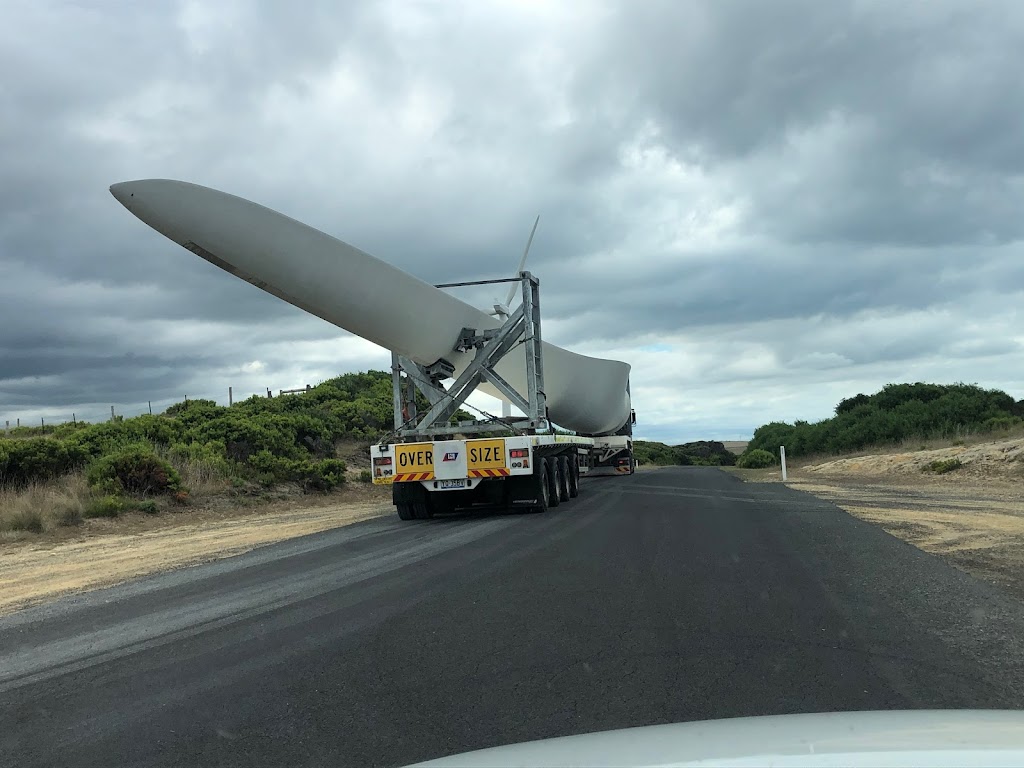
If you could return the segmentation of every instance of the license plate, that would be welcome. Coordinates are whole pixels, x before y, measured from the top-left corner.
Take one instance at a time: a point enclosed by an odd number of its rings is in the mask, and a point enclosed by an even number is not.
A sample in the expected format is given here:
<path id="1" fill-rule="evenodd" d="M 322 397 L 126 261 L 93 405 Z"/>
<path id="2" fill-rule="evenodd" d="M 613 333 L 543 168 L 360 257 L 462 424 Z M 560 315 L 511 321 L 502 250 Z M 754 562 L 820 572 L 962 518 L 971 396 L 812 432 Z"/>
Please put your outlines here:
<path id="1" fill-rule="evenodd" d="M 455 480 L 439 480 L 439 486 L 441 489 L 460 488 L 465 488 L 465 480 L 461 479 Z"/>

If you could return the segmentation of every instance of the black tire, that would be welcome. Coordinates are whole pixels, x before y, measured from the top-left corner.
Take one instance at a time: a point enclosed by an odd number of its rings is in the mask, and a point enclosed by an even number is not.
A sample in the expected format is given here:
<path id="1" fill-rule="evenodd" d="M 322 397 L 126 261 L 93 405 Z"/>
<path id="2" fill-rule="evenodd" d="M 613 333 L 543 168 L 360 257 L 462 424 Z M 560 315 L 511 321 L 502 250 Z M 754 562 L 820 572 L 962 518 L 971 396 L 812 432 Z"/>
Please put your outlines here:
<path id="1" fill-rule="evenodd" d="M 395 505 L 400 519 L 405 521 L 415 519 L 413 508 L 411 504 L 403 503 Z"/>
<path id="2" fill-rule="evenodd" d="M 529 510 L 536 513 L 545 513 L 550 507 L 550 502 L 551 496 L 550 491 L 549 468 L 547 462 L 542 460 L 536 464 L 536 472 L 534 476 L 536 485 L 536 494 L 537 500 L 533 507 Z"/>
<path id="3" fill-rule="evenodd" d="M 556 507 L 560 504 L 559 487 L 559 465 L 556 457 L 548 457 L 544 459 L 544 463 L 547 469 L 547 480 L 549 497 L 548 504 L 549 509 Z"/>
<path id="4" fill-rule="evenodd" d="M 579 494 L 579 474 L 578 455 L 574 453 L 572 456 L 568 457 L 569 473 L 568 477 L 569 483 L 569 494 L 570 498 L 576 498 Z"/>
<path id="5" fill-rule="evenodd" d="M 416 502 L 411 505 L 412 507 L 413 513 L 416 519 L 429 519 L 433 517 L 433 509 L 428 501 L 421 502 Z"/>
<path id="6" fill-rule="evenodd" d="M 570 482 L 569 480 L 570 470 L 568 457 L 562 456 L 557 458 L 557 462 L 559 470 L 558 485 L 559 502 L 567 502 L 571 499 L 570 490 Z"/>

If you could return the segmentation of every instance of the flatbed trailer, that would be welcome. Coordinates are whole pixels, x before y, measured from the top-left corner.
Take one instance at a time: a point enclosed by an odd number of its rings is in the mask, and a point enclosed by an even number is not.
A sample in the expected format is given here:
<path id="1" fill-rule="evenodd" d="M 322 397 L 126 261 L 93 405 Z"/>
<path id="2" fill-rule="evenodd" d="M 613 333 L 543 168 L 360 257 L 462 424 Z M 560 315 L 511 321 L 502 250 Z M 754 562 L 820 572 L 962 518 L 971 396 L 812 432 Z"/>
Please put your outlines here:
<path id="1" fill-rule="evenodd" d="M 523 302 L 500 328 L 480 333 L 475 329 L 464 329 L 454 349 L 461 351 L 476 348 L 475 361 L 447 388 L 440 383 L 452 376 L 452 366 L 443 359 L 425 367 L 393 352 L 394 433 L 371 448 L 372 482 L 392 486 L 393 501 L 401 520 L 425 519 L 461 507 L 483 504 L 540 512 L 569 501 L 580 493 L 580 478 L 592 470 L 606 467 L 618 473 L 633 472 L 632 439 L 634 412 L 615 436 L 592 436 L 556 431 L 547 419 L 541 347 L 538 280 L 527 271 L 515 278 L 443 285 L 438 287 L 517 281 L 522 283 Z M 490 417 L 482 421 L 453 421 L 453 416 L 481 382 L 488 382 L 526 414 L 520 419 Z M 526 358 L 527 379 L 524 394 L 516 390 L 494 370 L 498 361 L 522 347 Z M 417 392 L 428 402 L 424 415 L 418 413 Z"/>

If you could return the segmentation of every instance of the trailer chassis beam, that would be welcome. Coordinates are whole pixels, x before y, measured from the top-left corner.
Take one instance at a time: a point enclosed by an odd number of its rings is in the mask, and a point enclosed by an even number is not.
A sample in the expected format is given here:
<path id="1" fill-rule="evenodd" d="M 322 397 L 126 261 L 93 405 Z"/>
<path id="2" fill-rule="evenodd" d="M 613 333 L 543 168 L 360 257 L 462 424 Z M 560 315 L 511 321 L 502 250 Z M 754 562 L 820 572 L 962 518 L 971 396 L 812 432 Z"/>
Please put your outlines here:
<path id="1" fill-rule="evenodd" d="M 549 429 L 544 382 L 538 279 L 525 270 L 516 278 L 494 281 L 448 284 L 444 287 L 497 282 L 521 282 L 523 303 L 497 328 L 480 332 L 476 329 L 464 328 L 452 350 L 465 353 L 475 349 L 474 359 L 447 390 L 441 382 L 454 374 L 454 366 L 443 358 L 430 366 L 423 366 L 396 352 L 392 352 L 392 368 L 395 433 L 402 438 L 428 437 L 456 432 L 494 432 L 512 427 L 544 431 Z M 450 420 L 473 391 L 484 381 L 488 382 L 526 414 L 526 419 L 509 425 L 490 422 L 451 425 Z M 496 371 L 495 366 L 519 346 L 523 346 L 526 357 L 527 393 L 521 393 Z M 417 413 L 415 393 L 418 389 L 430 405 L 422 417 Z"/>

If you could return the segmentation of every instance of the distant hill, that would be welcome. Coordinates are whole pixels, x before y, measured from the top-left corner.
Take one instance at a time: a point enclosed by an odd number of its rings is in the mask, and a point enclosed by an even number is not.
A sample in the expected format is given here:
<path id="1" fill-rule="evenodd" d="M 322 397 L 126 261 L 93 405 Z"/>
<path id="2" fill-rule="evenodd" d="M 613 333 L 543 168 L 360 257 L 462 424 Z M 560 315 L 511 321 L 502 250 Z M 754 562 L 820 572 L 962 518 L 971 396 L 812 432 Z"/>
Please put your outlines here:
<path id="1" fill-rule="evenodd" d="M 659 442 L 638 440 L 633 442 L 635 458 L 642 464 L 669 465 L 726 466 L 733 466 L 736 461 L 736 455 L 721 442 L 711 441 L 697 441 L 675 446 L 670 446 Z"/>
<path id="2" fill-rule="evenodd" d="M 835 408 L 835 416 L 813 423 L 798 420 L 794 423 L 773 422 L 757 428 L 744 454 L 761 449 L 777 454 L 779 446 L 785 446 L 787 455 L 838 454 L 861 450 L 865 447 L 899 443 L 909 439 L 955 438 L 969 434 L 1005 431 L 1024 423 L 1024 401 L 1018 401 L 1003 391 L 960 383 L 948 385 L 916 383 L 912 384 L 889 384 L 873 395 L 859 394 L 841 401 Z"/>

